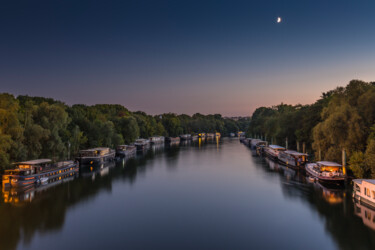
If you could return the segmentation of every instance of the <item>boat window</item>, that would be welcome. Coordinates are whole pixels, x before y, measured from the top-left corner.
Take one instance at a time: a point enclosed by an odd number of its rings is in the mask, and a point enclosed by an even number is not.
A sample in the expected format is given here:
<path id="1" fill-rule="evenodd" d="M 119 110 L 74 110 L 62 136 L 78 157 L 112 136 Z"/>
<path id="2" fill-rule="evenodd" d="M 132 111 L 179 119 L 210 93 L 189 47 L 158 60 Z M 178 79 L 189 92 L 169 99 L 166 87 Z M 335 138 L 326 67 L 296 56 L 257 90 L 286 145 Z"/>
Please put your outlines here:
<path id="1" fill-rule="evenodd" d="M 366 195 L 369 197 L 370 197 L 370 191 L 367 187 L 366 189 L 367 191 Z"/>
<path id="2" fill-rule="evenodd" d="M 375 191 L 372 191 L 373 197 L 374 200 L 375 198 Z"/>

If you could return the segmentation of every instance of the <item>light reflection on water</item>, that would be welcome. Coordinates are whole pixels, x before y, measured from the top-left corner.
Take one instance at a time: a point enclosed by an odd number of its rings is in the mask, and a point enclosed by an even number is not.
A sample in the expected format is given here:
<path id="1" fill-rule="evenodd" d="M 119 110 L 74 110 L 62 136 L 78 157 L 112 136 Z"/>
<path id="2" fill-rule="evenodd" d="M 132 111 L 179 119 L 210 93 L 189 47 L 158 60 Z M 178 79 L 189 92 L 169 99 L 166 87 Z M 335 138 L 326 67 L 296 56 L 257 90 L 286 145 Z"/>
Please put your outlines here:
<path id="1" fill-rule="evenodd" d="M 55 249 L 84 248 L 88 249 L 109 248 L 144 248 L 148 249 L 171 248 L 187 249 L 198 248 L 204 249 L 212 248 L 331 249 L 373 249 L 375 245 L 375 211 L 360 204 L 354 204 L 349 191 L 325 186 L 308 180 L 302 171 L 290 168 L 256 156 L 247 148 L 234 139 L 221 139 L 219 143 L 215 140 L 208 142 L 199 141 L 166 147 L 154 147 L 143 155 L 124 161 L 119 161 L 114 165 L 100 166 L 80 172 L 80 176 L 71 176 L 52 185 L 32 188 L 23 192 L 3 192 L 0 207 L 0 224 L 1 246 L 5 249 L 36 249 L 51 246 Z"/>

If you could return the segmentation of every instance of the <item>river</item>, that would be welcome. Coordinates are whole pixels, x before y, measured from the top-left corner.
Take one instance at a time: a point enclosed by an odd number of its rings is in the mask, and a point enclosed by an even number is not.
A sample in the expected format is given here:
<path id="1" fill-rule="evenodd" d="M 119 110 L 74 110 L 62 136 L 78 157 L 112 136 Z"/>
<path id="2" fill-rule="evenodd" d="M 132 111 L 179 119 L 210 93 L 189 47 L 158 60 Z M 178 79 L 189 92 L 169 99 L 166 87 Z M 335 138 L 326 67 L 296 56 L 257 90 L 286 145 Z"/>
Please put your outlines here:
<path id="1" fill-rule="evenodd" d="M 328 188 L 316 183 L 309 183 L 302 172 L 293 170 L 253 155 L 252 151 L 235 139 L 223 138 L 218 142 L 197 143 L 149 151 L 146 155 L 93 170 L 59 181 L 55 184 L 31 189 L 20 193 L 2 192 L 2 200 L 0 204 L 0 229 L 1 249 L 183 249 L 375 249 L 375 211 L 353 202 L 349 188 L 345 190 Z"/>

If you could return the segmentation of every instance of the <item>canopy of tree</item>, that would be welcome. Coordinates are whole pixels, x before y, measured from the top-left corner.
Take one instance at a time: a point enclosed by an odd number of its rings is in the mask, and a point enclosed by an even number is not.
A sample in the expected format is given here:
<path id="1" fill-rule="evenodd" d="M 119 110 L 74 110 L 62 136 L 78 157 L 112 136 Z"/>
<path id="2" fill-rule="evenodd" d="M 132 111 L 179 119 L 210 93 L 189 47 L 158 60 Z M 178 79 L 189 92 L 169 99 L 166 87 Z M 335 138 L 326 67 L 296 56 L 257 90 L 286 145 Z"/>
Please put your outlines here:
<path id="1" fill-rule="evenodd" d="M 61 102 L 50 98 L 22 96 L 15 98 L 12 94 L 2 93 L 0 97 L 0 173 L 5 169 L 10 168 L 13 162 L 31 159 L 41 158 L 66 159 L 68 155 L 73 156 L 81 149 L 102 146 L 113 147 L 125 143 L 129 144 L 139 137 L 147 138 L 155 135 L 174 136 L 187 133 L 212 132 L 219 132 L 223 135 L 241 130 L 246 130 L 249 122 L 248 118 L 236 120 L 225 118 L 218 114 L 212 115 L 203 115 L 198 113 L 192 116 L 169 113 L 155 116 L 149 115 L 143 112 L 132 112 L 120 105 L 99 104 L 91 106 L 83 105 L 68 106 Z"/>

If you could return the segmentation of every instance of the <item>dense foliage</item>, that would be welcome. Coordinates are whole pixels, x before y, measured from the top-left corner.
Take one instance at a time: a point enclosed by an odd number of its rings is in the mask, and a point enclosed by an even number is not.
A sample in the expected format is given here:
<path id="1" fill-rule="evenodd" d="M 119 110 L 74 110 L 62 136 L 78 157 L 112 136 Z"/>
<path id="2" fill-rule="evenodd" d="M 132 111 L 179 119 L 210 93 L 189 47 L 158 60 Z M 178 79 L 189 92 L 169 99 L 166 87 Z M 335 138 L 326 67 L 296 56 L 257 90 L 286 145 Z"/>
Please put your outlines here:
<path id="1" fill-rule="evenodd" d="M 4 92 L 0 97 L 0 160 L 1 164 L 0 171 L 10 167 L 12 162 L 31 159 L 42 158 L 65 159 L 74 156 L 80 149 L 101 146 L 114 147 L 119 144 L 130 143 L 140 137 L 147 138 L 155 135 L 176 136 L 186 133 L 213 132 L 219 132 L 225 135 L 229 133 L 247 129 L 249 119 L 236 120 L 225 118 L 218 114 L 212 115 L 204 115 L 197 113 L 192 116 L 184 115 L 178 115 L 171 113 L 154 116 L 141 112 L 131 112 L 121 105 L 113 105 L 103 104 L 91 106 L 83 105 L 68 106 L 61 102 L 50 98 L 22 96 L 15 97 Z"/>
<path id="2" fill-rule="evenodd" d="M 322 95 L 320 99 L 313 104 L 309 105 L 291 105 L 281 104 L 270 108 L 266 107 L 258 108 L 253 114 L 248 132 L 249 136 L 265 137 L 270 141 L 284 145 L 287 137 L 289 148 L 297 148 L 297 142 L 305 142 L 308 151 L 315 154 L 315 158 L 319 158 L 319 154 L 322 160 L 329 160 L 341 162 L 342 156 L 342 150 L 345 149 L 351 169 L 357 177 L 375 177 L 375 83 L 369 83 L 357 80 L 353 80 L 345 87 L 339 87 Z"/>

